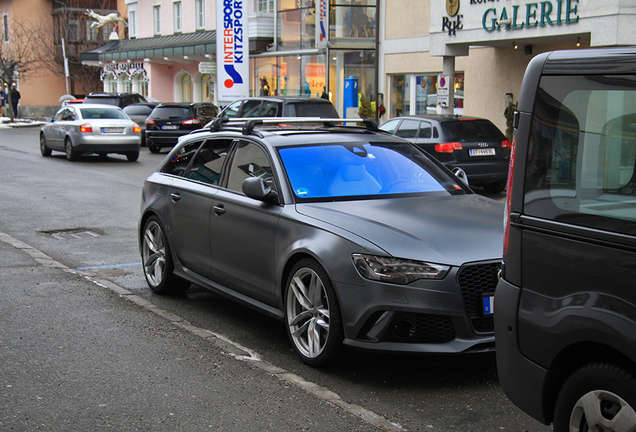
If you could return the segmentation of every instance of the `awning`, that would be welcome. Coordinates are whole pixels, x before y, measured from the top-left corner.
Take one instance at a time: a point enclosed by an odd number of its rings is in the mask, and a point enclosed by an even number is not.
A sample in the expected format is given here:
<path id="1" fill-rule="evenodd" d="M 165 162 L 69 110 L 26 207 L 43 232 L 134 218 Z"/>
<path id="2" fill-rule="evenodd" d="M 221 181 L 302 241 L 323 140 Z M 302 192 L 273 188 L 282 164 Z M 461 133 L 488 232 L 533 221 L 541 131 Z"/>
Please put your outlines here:
<path id="1" fill-rule="evenodd" d="M 158 58 L 181 59 L 185 56 L 199 56 L 204 59 L 206 54 L 210 56 L 216 53 L 216 30 L 181 34 L 136 39 L 118 40 L 112 41 L 101 47 L 88 51 L 80 53 L 80 59 L 83 64 L 97 64 L 121 60 L 138 60 L 148 58 Z"/>

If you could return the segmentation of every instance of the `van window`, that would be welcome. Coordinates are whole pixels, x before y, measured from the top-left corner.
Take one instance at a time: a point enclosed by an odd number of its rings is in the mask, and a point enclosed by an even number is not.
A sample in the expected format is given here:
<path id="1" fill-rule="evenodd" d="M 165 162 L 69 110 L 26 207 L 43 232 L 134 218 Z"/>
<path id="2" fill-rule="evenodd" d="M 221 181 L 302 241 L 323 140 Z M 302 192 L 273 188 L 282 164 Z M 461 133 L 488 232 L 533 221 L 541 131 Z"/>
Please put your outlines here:
<path id="1" fill-rule="evenodd" d="M 537 95 L 528 152 L 525 194 L 525 212 L 530 215 L 578 225 L 618 232 L 636 234 L 636 75 L 619 76 L 551 76 L 542 78 Z"/>

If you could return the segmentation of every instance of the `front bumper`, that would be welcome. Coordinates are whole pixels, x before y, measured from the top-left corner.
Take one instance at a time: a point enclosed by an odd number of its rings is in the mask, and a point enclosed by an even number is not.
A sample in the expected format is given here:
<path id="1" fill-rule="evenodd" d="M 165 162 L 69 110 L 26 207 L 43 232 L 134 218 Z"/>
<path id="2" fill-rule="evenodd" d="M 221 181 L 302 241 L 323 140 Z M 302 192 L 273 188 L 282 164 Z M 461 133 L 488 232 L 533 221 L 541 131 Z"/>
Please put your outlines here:
<path id="1" fill-rule="evenodd" d="M 482 294 L 494 294 L 497 273 L 500 267 L 500 260 L 485 262 L 468 264 L 459 269 L 455 268 L 442 280 L 421 280 L 406 286 L 388 284 L 366 280 L 362 286 L 342 283 L 334 283 L 339 296 L 345 332 L 344 344 L 356 348 L 388 352 L 433 353 L 457 353 L 494 351 L 495 347 L 492 315 L 482 315 Z M 488 275 L 484 283 L 466 288 L 463 275 L 477 266 Z M 476 275 L 471 281 L 480 278 Z"/>

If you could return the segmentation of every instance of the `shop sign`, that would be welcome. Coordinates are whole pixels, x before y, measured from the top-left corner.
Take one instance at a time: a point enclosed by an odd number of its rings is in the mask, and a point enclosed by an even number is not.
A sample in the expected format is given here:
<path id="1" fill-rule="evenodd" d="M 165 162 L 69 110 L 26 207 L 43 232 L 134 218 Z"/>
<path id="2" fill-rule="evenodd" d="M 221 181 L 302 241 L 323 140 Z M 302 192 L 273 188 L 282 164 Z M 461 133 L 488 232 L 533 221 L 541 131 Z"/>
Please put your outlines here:
<path id="1" fill-rule="evenodd" d="M 317 48 L 326 48 L 328 40 L 326 29 L 330 28 L 329 27 L 329 16 L 328 9 L 329 5 L 328 0 L 316 0 L 316 10 L 315 15 L 317 19 L 315 27 L 315 43 Z"/>
<path id="2" fill-rule="evenodd" d="M 248 97 L 249 93 L 249 48 L 248 25 L 248 3 L 243 0 L 218 0 L 217 5 L 217 29 L 222 29 L 222 31 L 217 30 L 217 61 L 222 66 L 216 71 L 219 84 L 218 100 L 225 101 Z"/>
<path id="3" fill-rule="evenodd" d="M 198 66 L 198 69 L 201 74 L 215 74 L 217 70 L 216 67 L 216 63 L 214 62 L 200 62 Z"/>
<path id="4" fill-rule="evenodd" d="M 507 30 L 531 29 L 541 27 L 565 25 L 578 23 L 579 19 L 578 8 L 579 0 L 548 0 L 515 5 L 499 0 L 461 0 L 473 7 L 486 6 L 497 6 L 490 7 L 482 14 L 481 25 L 484 30 L 488 32 Z M 460 0 L 451 0 L 446 0 L 446 16 L 442 16 L 442 32 L 447 32 L 449 36 L 455 36 L 458 30 L 464 30 L 464 14 L 459 14 L 460 6 Z"/>
<path id="5" fill-rule="evenodd" d="M 132 70 L 135 71 L 144 69 L 144 62 L 129 62 L 131 63 L 125 62 L 127 63 L 107 64 L 105 65 L 104 69 L 107 71 L 113 72 L 117 74 L 124 72 L 127 72 Z"/>
<path id="6" fill-rule="evenodd" d="M 515 30 L 577 23 L 579 19 L 578 12 L 578 0 L 555 0 L 553 1 L 544 1 L 536 3 L 528 3 L 523 6 L 515 5 L 510 7 L 492 8 L 487 9 L 483 15 L 482 22 L 482 26 L 487 32 L 500 31 L 502 27 L 506 30 Z M 471 4 L 483 3 L 493 1 L 491 0 L 471 0 Z"/>

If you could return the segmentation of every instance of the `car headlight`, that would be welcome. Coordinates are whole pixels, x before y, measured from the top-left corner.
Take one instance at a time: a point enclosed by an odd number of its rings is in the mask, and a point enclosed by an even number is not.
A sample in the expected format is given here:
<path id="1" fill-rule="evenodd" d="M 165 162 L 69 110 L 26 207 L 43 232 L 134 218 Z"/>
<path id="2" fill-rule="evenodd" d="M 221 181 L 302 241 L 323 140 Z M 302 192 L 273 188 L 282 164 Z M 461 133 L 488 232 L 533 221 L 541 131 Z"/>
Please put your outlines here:
<path id="1" fill-rule="evenodd" d="M 405 285 L 420 279 L 443 279 L 450 270 L 450 266 L 443 265 L 396 258 L 375 256 L 359 254 L 353 254 L 352 257 L 354 265 L 363 277 L 372 280 Z"/>

